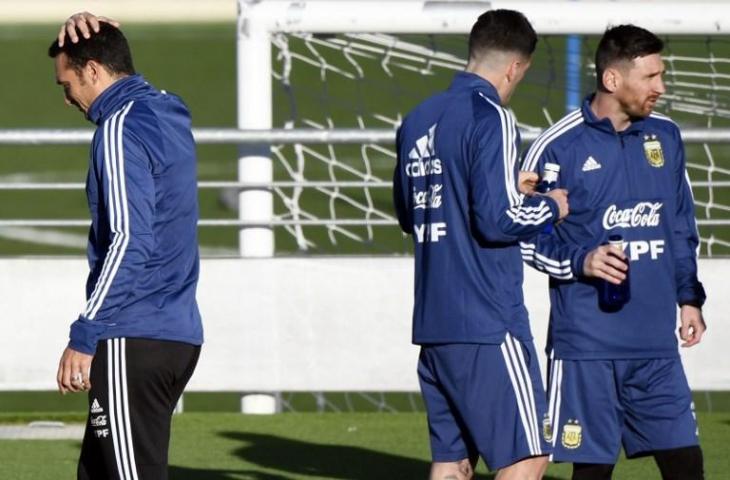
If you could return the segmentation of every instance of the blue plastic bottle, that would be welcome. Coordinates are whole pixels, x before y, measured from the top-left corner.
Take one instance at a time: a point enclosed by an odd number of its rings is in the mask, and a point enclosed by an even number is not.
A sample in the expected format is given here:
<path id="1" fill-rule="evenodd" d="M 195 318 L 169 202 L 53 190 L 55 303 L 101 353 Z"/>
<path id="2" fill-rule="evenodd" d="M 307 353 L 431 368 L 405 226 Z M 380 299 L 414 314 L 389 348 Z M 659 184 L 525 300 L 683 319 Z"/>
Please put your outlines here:
<path id="1" fill-rule="evenodd" d="M 619 309 L 625 304 L 630 301 L 631 296 L 630 291 L 629 269 L 625 271 L 626 278 L 621 284 L 616 285 L 607 281 L 601 281 L 601 286 L 599 290 L 599 301 L 602 307 L 609 310 L 615 310 Z M 623 251 L 624 241 L 622 235 L 610 235 L 607 243 Z M 629 266 L 628 260 L 625 265 Z"/>
<path id="2" fill-rule="evenodd" d="M 553 163 L 546 163 L 544 167 L 544 173 L 541 180 L 536 189 L 538 193 L 544 194 L 556 188 L 560 170 L 560 165 Z M 553 230 L 553 224 L 551 223 L 543 227 L 543 233 L 550 234 Z"/>

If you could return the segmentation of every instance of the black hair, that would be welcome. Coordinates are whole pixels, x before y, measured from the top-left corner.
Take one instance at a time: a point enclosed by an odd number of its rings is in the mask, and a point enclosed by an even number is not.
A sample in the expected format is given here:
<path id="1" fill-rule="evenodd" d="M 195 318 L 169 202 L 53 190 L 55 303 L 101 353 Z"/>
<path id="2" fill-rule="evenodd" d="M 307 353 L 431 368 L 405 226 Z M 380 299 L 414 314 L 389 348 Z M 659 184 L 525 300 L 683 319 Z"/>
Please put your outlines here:
<path id="1" fill-rule="evenodd" d="M 119 29 L 105 22 L 100 22 L 99 32 L 92 32 L 88 40 L 80 35 L 77 43 L 73 43 L 67 38 L 63 46 L 59 46 L 57 39 L 50 46 L 48 50 L 49 57 L 54 58 L 62 53 L 66 53 L 68 65 L 78 72 L 92 60 L 103 66 L 112 75 L 131 75 L 135 73 L 130 49 L 127 40 Z"/>
<path id="2" fill-rule="evenodd" d="M 469 58 L 476 58 L 489 51 L 516 52 L 526 57 L 530 57 L 535 49 L 538 38 L 531 24 L 521 12 L 505 9 L 489 10 L 482 14 L 473 26 L 469 38 Z"/>
<path id="3" fill-rule="evenodd" d="M 662 40 L 650 31 L 634 25 L 627 24 L 609 28 L 604 34 L 600 41 L 595 54 L 595 61 L 597 80 L 597 87 L 601 92 L 605 90 L 602 79 L 604 71 L 611 66 L 621 62 L 630 62 L 636 58 L 659 53 L 663 50 L 664 44 Z"/>

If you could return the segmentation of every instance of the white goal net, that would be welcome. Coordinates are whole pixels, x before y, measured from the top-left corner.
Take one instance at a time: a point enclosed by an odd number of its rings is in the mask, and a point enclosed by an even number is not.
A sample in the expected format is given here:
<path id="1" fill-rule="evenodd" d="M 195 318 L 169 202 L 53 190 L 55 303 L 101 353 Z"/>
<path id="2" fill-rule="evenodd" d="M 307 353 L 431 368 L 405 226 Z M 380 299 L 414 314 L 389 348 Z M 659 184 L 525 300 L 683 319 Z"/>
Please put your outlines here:
<path id="1" fill-rule="evenodd" d="M 466 33 L 349 33 L 271 32 L 273 126 L 277 128 L 356 129 L 394 129 L 413 106 L 435 92 L 446 89 L 454 73 L 465 66 Z M 297 186 L 275 187 L 274 214 L 277 220 L 305 220 L 304 225 L 285 224 L 276 235 L 276 252 L 349 253 L 403 253 L 410 248 L 395 224 L 389 185 L 395 158 L 393 144 L 367 144 L 283 145 L 271 146 L 275 180 L 300 182 Z M 668 92 L 657 108 L 687 129 L 705 129 L 709 137 L 713 130 L 730 127 L 730 39 L 709 34 L 705 35 L 660 34 L 666 43 L 664 54 Z M 568 83 L 566 48 L 567 35 L 541 35 L 533 66 L 510 105 L 528 139 L 566 113 L 566 97 L 577 88 L 580 97 L 592 90 L 595 82 L 593 55 L 599 34 L 580 36 L 579 85 Z M 689 174 L 693 182 L 704 255 L 725 255 L 730 253 L 730 143 L 692 141 L 687 146 Z"/>

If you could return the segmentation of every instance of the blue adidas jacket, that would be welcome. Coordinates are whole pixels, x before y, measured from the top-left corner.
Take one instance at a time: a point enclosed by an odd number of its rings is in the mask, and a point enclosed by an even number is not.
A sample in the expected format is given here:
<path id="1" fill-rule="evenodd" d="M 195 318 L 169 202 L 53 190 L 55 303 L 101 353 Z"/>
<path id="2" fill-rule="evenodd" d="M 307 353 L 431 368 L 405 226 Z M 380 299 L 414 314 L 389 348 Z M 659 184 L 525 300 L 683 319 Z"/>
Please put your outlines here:
<path id="1" fill-rule="evenodd" d="M 199 262 L 196 230 L 198 217 L 196 178 L 196 156 L 189 113 L 183 102 L 176 96 L 162 93 L 151 86 L 138 74 L 118 80 L 94 101 L 86 115 L 97 125 L 92 144 L 86 190 L 92 223 L 89 235 L 88 256 L 90 271 L 86 287 L 87 301 L 84 311 L 71 327 L 69 348 L 92 355 L 99 340 L 120 337 L 131 337 L 178 341 L 198 345 L 203 342 L 203 332 L 195 295 L 199 269 Z"/>
<path id="2" fill-rule="evenodd" d="M 415 291 L 413 321 L 413 342 L 417 344 L 458 343 L 501 344 L 507 332 L 523 340 L 531 339 L 527 312 L 524 306 L 522 291 L 523 271 L 518 240 L 531 237 L 558 217 L 558 204 L 548 197 L 523 198 L 517 191 L 517 153 L 519 140 L 514 118 L 510 112 L 500 106 L 498 94 L 492 85 L 477 75 L 464 72 L 457 74 L 448 90 L 424 101 L 405 118 L 397 134 L 397 163 L 394 174 L 394 201 L 400 225 L 406 233 L 412 234 L 415 248 Z"/>
<path id="3" fill-rule="evenodd" d="M 706 296 L 697 276 L 696 254 L 698 243 L 693 199 L 685 169 L 684 149 L 678 126 L 665 116 L 654 114 L 644 119 L 636 119 L 627 130 L 617 133 L 608 119 L 597 119 L 590 108 L 591 96 L 584 101 L 582 108 L 569 114 L 543 133 L 531 146 L 525 157 L 523 169 L 542 172 L 545 162 L 558 163 L 561 167 L 558 185 L 569 191 L 570 215 L 549 234 L 541 234 L 529 241 L 521 243 L 523 258 L 528 264 L 550 275 L 551 312 L 548 350 L 553 349 L 556 357 L 563 359 L 604 359 L 673 357 L 677 355 L 676 324 L 677 304 L 693 303 L 701 306 Z M 622 234 L 625 244 L 625 252 L 630 259 L 631 301 L 616 312 L 603 311 L 598 304 L 598 280 L 582 277 L 582 267 L 587 253 L 607 241 L 609 234 Z"/>

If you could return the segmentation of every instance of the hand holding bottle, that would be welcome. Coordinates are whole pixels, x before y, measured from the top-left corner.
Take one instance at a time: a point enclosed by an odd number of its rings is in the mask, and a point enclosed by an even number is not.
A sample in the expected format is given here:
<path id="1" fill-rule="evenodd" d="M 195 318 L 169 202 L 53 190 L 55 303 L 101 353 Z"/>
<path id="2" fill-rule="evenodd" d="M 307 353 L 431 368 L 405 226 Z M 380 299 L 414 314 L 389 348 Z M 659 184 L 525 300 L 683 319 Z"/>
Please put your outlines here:
<path id="1" fill-rule="evenodd" d="M 598 278 L 604 280 L 613 284 L 618 285 L 626 279 L 626 272 L 628 269 L 628 258 L 623 252 L 615 246 L 607 244 L 598 247 L 587 254 L 584 261 L 583 272 L 585 276 Z"/>
<path id="2" fill-rule="evenodd" d="M 560 171 L 560 165 L 548 162 L 544 167 L 544 173 L 537 187 L 537 192 L 550 197 L 558 203 L 559 211 L 559 215 L 558 220 L 561 220 L 567 216 L 569 212 L 568 195 L 567 190 L 557 188 L 557 184 Z M 553 228 L 553 224 L 549 224 L 543 229 L 543 233 L 551 233 Z"/>
<path id="3" fill-rule="evenodd" d="M 584 272 L 589 276 L 594 276 L 602 279 L 598 286 L 598 298 L 600 306 L 604 309 L 611 311 L 617 310 L 630 301 L 631 295 L 629 276 L 629 264 L 628 257 L 623 253 L 624 241 L 621 235 L 615 234 L 609 236 L 608 245 L 602 245 L 587 255 L 584 265 Z"/>

